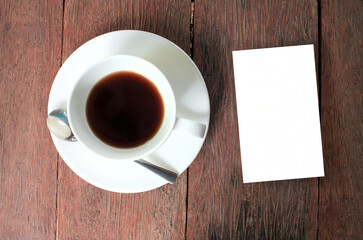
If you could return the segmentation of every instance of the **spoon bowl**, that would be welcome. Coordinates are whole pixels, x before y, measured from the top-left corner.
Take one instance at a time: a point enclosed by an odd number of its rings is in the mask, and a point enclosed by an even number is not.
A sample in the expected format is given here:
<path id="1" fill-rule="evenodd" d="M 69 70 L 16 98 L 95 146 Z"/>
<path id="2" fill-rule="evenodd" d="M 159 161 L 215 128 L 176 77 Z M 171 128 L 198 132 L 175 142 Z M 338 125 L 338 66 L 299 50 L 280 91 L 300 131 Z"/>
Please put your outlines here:
<path id="1" fill-rule="evenodd" d="M 47 118 L 47 125 L 49 130 L 57 137 L 66 141 L 76 142 L 77 140 L 73 133 L 69 124 L 67 113 L 65 109 L 56 109 L 49 114 Z M 138 160 L 133 161 L 143 167 L 163 178 L 168 181 L 168 183 L 172 184 L 175 182 L 178 175 L 177 173 L 167 169 L 161 167 L 142 159 Z"/>

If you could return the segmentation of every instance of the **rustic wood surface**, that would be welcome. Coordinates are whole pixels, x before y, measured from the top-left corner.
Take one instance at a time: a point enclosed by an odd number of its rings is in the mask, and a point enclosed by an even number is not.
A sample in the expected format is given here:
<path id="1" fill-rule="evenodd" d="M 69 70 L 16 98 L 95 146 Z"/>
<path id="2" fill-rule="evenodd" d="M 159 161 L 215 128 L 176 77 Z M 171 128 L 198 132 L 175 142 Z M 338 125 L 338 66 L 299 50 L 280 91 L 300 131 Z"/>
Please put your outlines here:
<path id="1" fill-rule="evenodd" d="M 363 208 L 362 183 L 363 169 L 362 165 L 363 157 L 363 80 L 362 76 L 363 38 L 362 22 L 363 18 L 363 1 L 329 1 L 323 0 L 321 4 L 321 119 L 325 169 L 325 178 L 319 179 L 319 239 L 363 239 Z"/>
<path id="2" fill-rule="evenodd" d="M 201 240 L 205 236 L 209 239 L 226 239 L 273 238 L 288 239 L 300 237 L 310 239 L 316 237 L 318 206 L 318 178 L 250 184 L 242 184 L 241 158 L 240 154 L 232 58 L 231 50 L 295 45 L 300 44 L 315 44 L 317 50 L 319 44 L 318 35 L 318 6 L 316 1 L 267 1 L 263 4 L 259 1 L 236 1 L 232 4 L 221 1 L 216 2 L 205 0 L 195 2 L 194 43 L 194 51 L 195 61 L 205 78 L 209 91 L 212 109 L 210 130 L 204 150 L 200 153 L 200 159 L 190 166 L 189 175 L 187 234 Z"/>
<path id="3" fill-rule="evenodd" d="M 46 3 L 23 1 L 0 1 L 0 8 L 0 162 L 0 239 L 55 239 L 56 229 L 57 161 L 57 151 L 51 144 L 51 139 L 45 123 L 45 117 L 47 113 L 47 103 L 49 92 L 53 79 L 59 68 L 60 64 L 61 37 L 62 31 L 62 3 L 53 1 Z"/>
<path id="4" fill-rule="evenodd" d="M 0 239 L 271 239 L 363 239 L 362 182 L 363 137 L 362 29 L 363 1 L 318 1 L 314 0 L 270 1 L 144 0 L 78 1 L 74 0 L 33 2 L 4 0 L 0 4 Z M 153 32 L 171 40 L 192 56 L 205 79 L 211 100 L 211 123 L 208 136 L 201 152 L 188 170 L 179 177 L 177 183 L 139 194 L 120 194 L 108 192 L 88 184 L 71 171 L 57 153 L 45 124 L 48 96 L 52 82 L 60 66 L 73 51 L 89 39 L 106 32 L 123 29 L 135 29 Z M 315 44 L 315 51 L 319 92 L 324 158 L 326 177 L 252 184 L 242 184 L 242 177 L 231 50 L 306 44 Z"/>

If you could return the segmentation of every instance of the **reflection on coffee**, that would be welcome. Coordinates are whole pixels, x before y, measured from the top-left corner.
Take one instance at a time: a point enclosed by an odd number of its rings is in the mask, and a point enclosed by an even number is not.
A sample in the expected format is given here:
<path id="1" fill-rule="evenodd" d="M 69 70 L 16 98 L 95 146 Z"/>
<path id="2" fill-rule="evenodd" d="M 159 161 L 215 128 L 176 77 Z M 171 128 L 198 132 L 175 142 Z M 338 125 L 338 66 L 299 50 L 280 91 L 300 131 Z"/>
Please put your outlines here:
<path id="1" fill-rule="evenodd" d="M 113 73 L 103 78 L 94 86 L 89 95 L 86 105 L 86 114 L 89 126 L 97 137 L 105 143 L 114 147 L 121 148 L 131 148 L 139 146 L 151 139 L 158 131 L 162 123 L 164 116 L 164 105 L 160 94 L 156 86 L 145 77 L 133 72 L 124 71 Z"/>

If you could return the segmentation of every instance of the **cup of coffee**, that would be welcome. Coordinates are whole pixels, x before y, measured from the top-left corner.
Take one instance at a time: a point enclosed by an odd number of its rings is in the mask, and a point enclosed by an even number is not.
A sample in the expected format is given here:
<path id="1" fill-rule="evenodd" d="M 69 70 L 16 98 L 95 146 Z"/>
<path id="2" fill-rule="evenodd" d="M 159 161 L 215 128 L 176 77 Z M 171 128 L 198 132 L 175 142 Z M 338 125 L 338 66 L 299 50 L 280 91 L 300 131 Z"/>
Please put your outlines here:
<path id="1" fill-rule="evenodd" d="M 111 159 L 120 160 L 134 160 L 141 159 L 158 149 L 166 140 L 172 131 L 176 130 L 202 138 L 205 134 L 206 126 L 198 122 L 182 118 L 176 116 L 176 104 L 174 94 L 168 80 L 158 68 L 148 61 L 137 57 L 126 55 L 115 55 L 101 60 L 88 68 L 79 78 L 71 92 L 67 105 L 69 123 L 73 133 L 79 142 L 98 155 Z"/>

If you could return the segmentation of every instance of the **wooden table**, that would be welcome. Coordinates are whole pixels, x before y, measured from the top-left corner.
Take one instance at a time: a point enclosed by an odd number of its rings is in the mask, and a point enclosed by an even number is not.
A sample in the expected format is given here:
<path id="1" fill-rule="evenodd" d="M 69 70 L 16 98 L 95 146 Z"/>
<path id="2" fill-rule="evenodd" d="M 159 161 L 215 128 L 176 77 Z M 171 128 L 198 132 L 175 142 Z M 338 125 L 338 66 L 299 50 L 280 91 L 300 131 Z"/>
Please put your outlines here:
<path id="1" fill-rule="evenodd" d="M 363 1 L 323 0 L 256 1 L 168 0 L 51 1 L 1 0 L 0 6 L 0 239 L 271 239 L 363 239 L 362 162 L 363 158 L 362 103 L 363 88 L 362 73 L 362 27 Z M 149 31 L 170 39 L 187 52 L 196 63 L 205 79 L 211 102 L 211 124 L 206 141 L 200 153 L 188 170 L 180 176 L 175 184 L 138 194 L 120 194 L 108 192 L 90 185 L 71 171 L 57 153 L 45 123 L 48 95 L 54 78 L 61 65 L 76 48 L 93 37 L 112 30 L 135 29 Z M 231 50 L 309 44 L 315 45 L 325 170 L 326 177 L 250 184 L 243 184 L 242 178 Z"/>

